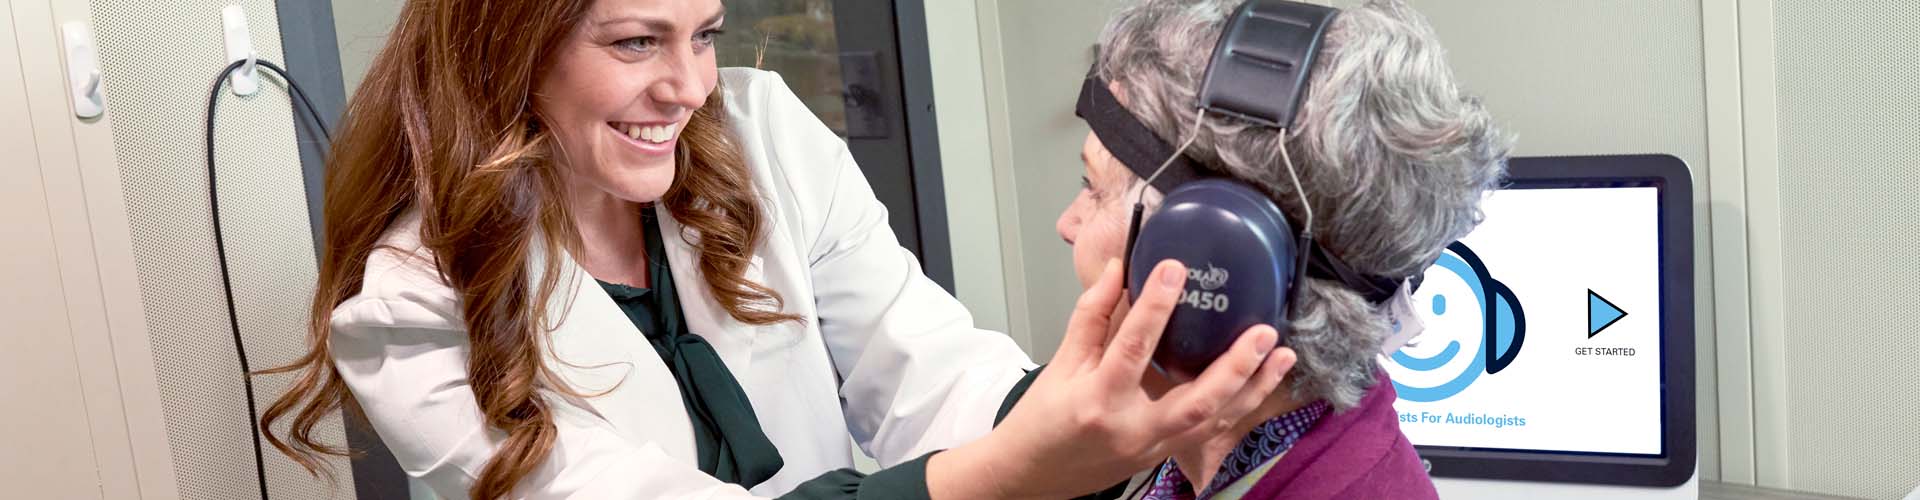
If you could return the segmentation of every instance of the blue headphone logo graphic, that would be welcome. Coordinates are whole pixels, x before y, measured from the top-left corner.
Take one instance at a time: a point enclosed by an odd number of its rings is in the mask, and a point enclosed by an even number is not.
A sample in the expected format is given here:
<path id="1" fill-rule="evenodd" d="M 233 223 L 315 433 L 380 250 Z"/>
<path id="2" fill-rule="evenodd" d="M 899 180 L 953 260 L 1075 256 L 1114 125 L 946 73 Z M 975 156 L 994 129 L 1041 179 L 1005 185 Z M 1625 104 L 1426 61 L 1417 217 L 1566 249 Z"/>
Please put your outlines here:
<path id="1" fill-rule="evenodd" d="M 1472 297 L 1451 297 L 1452 301 L 1473 299 L 1481 316 L 1479 323 L 1483 347 L 1474 351 L 1472 360 L 1463 370 L 1446 381 L 1433 386 L 1411 387 L 1397 378 L 1393 382 L 1400 399 L 1417 402 L 1434 402 L 1456 395 L 1476 381 L 1483 372 L 1490 375 L 1504 370 L 1515 360 L 1525 337 L 1526 324 L 1521 304 L 1511 289 L 1498 280 L 1492 278 L 1483 262 L 1462 242 L 1451 243 L 1428 272 L 1448 271 L 1461 280 Z M 1433 372 L 1446 366 L 1459 355 L 1462 348 L 1459 341 L 1450 339 L 1439 353 L 1429 357 L 1416 358 L 1402 350 L 1391 355 L 1392 361 L 1401 367 L 1414 372 Z M 1444 317 L 1448 312 L 1449 296 L 1436 293 L 1432 299 L 1432 312 L 1435 317 Z M 1456 306 L 1455 314 L 1468 314 Z"/>

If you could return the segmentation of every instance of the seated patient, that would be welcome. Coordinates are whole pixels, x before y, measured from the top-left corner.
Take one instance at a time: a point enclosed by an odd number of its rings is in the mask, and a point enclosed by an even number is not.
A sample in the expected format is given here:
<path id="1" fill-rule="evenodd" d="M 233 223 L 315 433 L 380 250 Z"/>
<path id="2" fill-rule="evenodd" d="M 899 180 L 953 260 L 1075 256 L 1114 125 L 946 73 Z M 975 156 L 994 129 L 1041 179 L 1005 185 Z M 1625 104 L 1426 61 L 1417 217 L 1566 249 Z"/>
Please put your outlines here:
<path id="1" fill-rule="evenodd" d="M 1285 343 L 1299 358 L 1288 379 L 1258 410 L 1203 446 L 1180 450 L 1167 463 L 1138 477 L 1128 489 L 1129 498 L 1168 499 L 1219 498 L 1432 498 L 1437 495 L 1411 444 L 1401 432 L 1392 405 L 1397 396 L 1377 361 L 1394 329 L 1387 310 L 1405 291 L 1390 291 L 1424 270 L 1447 244 L 1469 233 L 1480 219 L 1479 201 L 1502 177 L 1511 142 L 1476 99 L 1459 90 L 1430 25 L 1401 0 L 1377 0 L 1339 12 L 1325 34 L 1297 115 L 1286 131 L 1208 113 L 1195 131 L 1196 95 L 1222 30 L 1241 0 L 1145 0 L 1119 12 L 1106 26 L 1090 81 L 1107 89 L 1122 108 L 1170 150 L 1191 139 L 1183 157 L 1196 169 L 1249 183 L 1275 201 L 1296 229 L 1304 220 L 1301 192 L 1312 211 L 1311 228 L 1317 244 L 1350 269 L 1389 286 L 1364 293 L 1320 268 L 1308 272 Z M 1169 183 L 1147 180 L 1164 158 L 1124 160 L 1108 148 L 1124 135 L 1096 125 L 1083 143 L 1084 188 L 1058 220 L 1057 230 L 1074 248 L 1076 272 L 1085 286 L 1101 273 L 1101 265 L 1124 254 L 1132 206 L 1143 191 L 1148 219 Z M 1289 176 L 1288 156 L 1299 179 Z"/>

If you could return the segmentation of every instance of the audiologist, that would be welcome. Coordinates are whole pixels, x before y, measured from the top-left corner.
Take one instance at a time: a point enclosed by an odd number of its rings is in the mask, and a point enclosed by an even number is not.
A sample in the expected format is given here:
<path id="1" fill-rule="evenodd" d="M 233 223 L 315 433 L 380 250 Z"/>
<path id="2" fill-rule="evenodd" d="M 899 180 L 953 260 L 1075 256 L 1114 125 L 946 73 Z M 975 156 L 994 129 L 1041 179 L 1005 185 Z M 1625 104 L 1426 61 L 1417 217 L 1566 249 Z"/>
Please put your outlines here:
<path id="1" fill-rule="evenodd" d="M 1107 488 L 1183 449 L 1212 439 L 1271 395 L 1294 360 L 1270 325 L 1253 326 L 1201 376 L 1170 386 L 1148 385 L 1149 361 L 1188 273 L 1177 261 L 1153 266 L 1153 280 L 1124 297 L 1118 271 L 1108 272 L 1081 296 L 1059 351 L 1042 371 L 1005 335 L 976 329 L 961 304 L 925 277 L 888 228 L 886 215 L 841 140 L 814 117 L 774 73 L 716 67 L 714 40 L 726 24 L 720 0 L 411 0 L 351 101 L 327 168 L 324 242 L 306 355 L 281 371 L 299 376 L 288 393 L 266 409 L 261 424 L 272 445 L 315 472 L 325 455 L 347 452 L 316 441 L 310 433 L 329 413 L 343 409 L 364 414 L 406 473 L 448 498 L 845 498 L 934 499 L 1065 498 Z M 854 471 L 849 437 L 885 467 L 870 475 Z"/>

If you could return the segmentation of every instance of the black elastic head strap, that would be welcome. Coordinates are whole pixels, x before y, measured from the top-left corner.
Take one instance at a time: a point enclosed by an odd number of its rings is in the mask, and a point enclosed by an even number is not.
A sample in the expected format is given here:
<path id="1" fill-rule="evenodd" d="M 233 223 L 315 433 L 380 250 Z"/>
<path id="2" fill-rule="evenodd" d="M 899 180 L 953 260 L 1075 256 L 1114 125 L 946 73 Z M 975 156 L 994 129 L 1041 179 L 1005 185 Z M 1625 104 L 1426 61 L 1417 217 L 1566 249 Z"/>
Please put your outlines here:
<path id="1" fill-rule="evenodd" d="M 1318 244 L 1309 244 L 1306 253 L 1306 276 L 1318 279 L 1338 281 L 1350 290 L 1360 295 L 1370 303 L 1381 304 L 1391 300 L 1398 291 L 1403 280 L 1362 273 L 1356 270 Z"/>
<path id="2" fill-rule="evenodd" d="M 1159 137 L 1121 104 L 1108 88 L 1108 82 L 1094 74 L 1089 74 L 1083 84 L 1076 107 L 1076 114 L 1085 121 L 1111 154 L 1141 179 L 1153 179 L 1152 186 L 1163 193 L 1171 192 L 1173 188 L 1191 181 L 1215 175 L 1199 167 L 1199 163 L 1184 154 L 1174 158 L 1176 149 Z M 1169 158 L 1173 158 L 1170 164 L 1156 178 L 1153 171 Z"/>

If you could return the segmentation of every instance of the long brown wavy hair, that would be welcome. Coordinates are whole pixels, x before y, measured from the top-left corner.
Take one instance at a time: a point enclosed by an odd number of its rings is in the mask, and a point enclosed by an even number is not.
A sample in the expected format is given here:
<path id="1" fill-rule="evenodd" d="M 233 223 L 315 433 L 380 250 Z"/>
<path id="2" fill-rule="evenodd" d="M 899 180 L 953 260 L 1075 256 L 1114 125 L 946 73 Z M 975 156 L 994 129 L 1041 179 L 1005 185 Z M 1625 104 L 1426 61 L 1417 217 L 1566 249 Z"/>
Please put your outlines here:
<path id="1" fill-rule="evenodd" d="M 574 250 L 581 242 L 561 196 L 564 184 L 552 151 L 554 141 L 531 106 L 534 86 L 551 52 L 574 31 L 593 1 L 408 0 L 389 39 L 349 103 L 339 139 L 332 145 L 326 178 L 322 258 L 309 323 L 308 352 L 292 364 L 260 373 L 299 373 L 291 388 L 262 414 L 260 426 L 268 442 L 314 474 L 325 474 L 323 455 L 347 456 L 351 450 L 314 440 L 313 428 L 338 409 L 361 413 L 334 367 L 329 345 L 331 315 L 339 304 L 360 291 L 367 261 L 385 230 L 410 207 L 421 212 L 420 236 L 443 280 L 456 291 L 471 347 L 467 365 L 469 382 L 487 423 L 508 435 L 470 490 L 472 499 L 500 498 L 548 456 L 558 435 L 551 412 L 536 390 L 571 391 L 542 364 L 548 298 L 557 291 L 560 259 L 547 259 L 544 271 L 529 268 L 537 237 Z M 660 202 L 698 243 L 700 272 L 709 292 L 736 319 L 754 325 L 798 319 L 779 312 L 782 300 L 774 290 L 743 278 L 763 223 L 745 162 L 728 130 L 722 92 L 715 91 L 682 131 L 674 181 Z M 273 423 L 297 410 L 284 438 L 273 431 Z M 536 287 L 527 286 L 537 270 L 544 277 Z"/>

